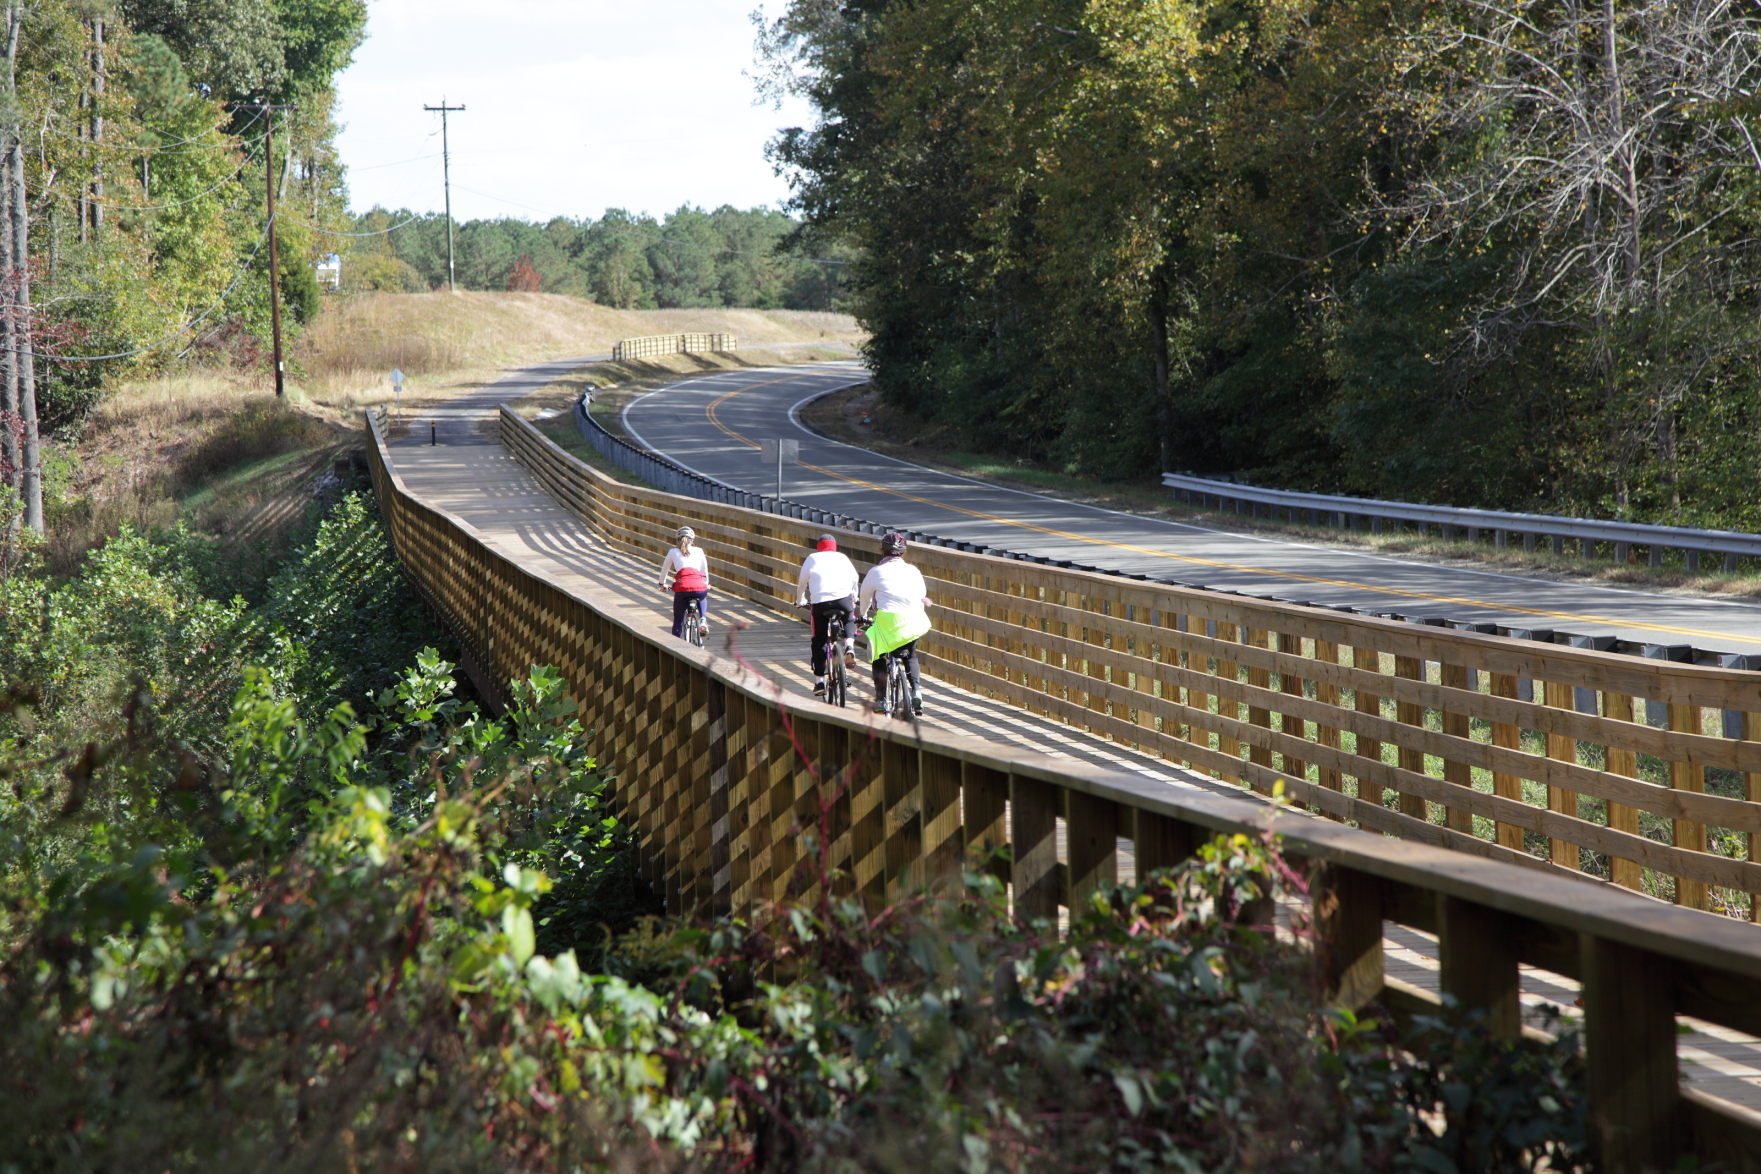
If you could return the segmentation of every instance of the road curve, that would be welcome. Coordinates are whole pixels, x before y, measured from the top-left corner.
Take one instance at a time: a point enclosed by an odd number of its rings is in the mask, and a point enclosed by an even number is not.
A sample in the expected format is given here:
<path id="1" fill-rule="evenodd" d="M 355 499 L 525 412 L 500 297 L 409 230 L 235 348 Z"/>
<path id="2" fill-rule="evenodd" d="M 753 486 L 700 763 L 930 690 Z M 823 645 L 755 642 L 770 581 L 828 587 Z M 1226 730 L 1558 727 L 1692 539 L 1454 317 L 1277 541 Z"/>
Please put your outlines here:
<path id="1" fill-rule="evenodd" d="M 1619 637 L 1626 640 L 1736 653 L 1761 653 L 1761 605 L 1586 584 L 1552 582 L 1490 571 L 1440 566 L 1282 539 L 1239 534 L 1137 516 L 973 481 L 821 437 L 802 424 L 798 410 L 814 397 L 863 381 L 867 373 L 854 361 L 719 372 L 683 381 L 630 402 L 622 420 L 632 439 L 700 473 L 754 493 L 776 492 L 776 469 L 761 463 L 757 450 L 761 438 L 798 439 L 802 463 L 784 468 L 784 494 L 790 499 L 875 522 L 1037 555 L 1241 592 L 1410 615 Z"/>

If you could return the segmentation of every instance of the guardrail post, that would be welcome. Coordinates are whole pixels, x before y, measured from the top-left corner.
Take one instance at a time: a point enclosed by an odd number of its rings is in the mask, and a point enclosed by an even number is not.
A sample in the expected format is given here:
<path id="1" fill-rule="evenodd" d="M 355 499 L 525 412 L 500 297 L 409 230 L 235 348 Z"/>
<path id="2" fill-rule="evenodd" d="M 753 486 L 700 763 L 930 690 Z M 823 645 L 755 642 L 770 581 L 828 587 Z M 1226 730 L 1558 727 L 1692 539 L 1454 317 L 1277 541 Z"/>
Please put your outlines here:
<path id="1" fill-rule="evenodd" d="M 1656 543 L 1652 543 L 1649 548 L 1648 553 L 1648 565 L 1653 568 L 1661 568 L 1664 548 L 1661 544 Z"/>
<path id="2" fill-rule="evenodd" d="M 1685 551 L 1686 570 L 1689 574 L 1697 574 L 1699 570 L 1699 565 L 1701 553 L 1698 549 L 1689 549 Z"/>
<path id="3" fill-rule="evenodd" d="M 1672 965 L 1668 960 L 1648 951 L 1586 935 L 1582 946 L 1588 1093 L 1593 1141 L 1597 1149 L 1597 1169 L 1615 1174 L 1640 1174 L 1673 1168 L 1681 1149 L 1681 1115 Z"/>

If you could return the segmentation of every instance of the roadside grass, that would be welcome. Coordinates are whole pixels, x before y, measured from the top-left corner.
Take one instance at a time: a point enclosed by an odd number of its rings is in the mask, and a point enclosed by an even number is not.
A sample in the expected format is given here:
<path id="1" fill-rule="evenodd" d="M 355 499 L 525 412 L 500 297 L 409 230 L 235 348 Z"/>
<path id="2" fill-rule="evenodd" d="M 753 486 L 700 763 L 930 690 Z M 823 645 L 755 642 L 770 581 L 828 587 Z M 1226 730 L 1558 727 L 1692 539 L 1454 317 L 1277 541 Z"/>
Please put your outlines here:
<path id="1" fill-rule="evenodd" d="M 1157 477 L 1108 482 L 1074 476 L 1028 462 L 963 450 L 952 430 L 913 419 L 878 402 L 874 389 L 864 386 L 827 395 L 802 410 L 803 421 L 822 435 L 929 467 L 1004 486 L 1027 489 L 1056 498 L 1222 531 L 1277 537 L 1431 563 L 1500 571 L 1539 579 L 1640 587 L 1701 596 L 1761 597 L 1761 560 L 1743 558 L 1735 572 L 1706 568 L 1689 573 L 1680 551 L 1668 551 L 1664 566 L 1654 568 L 1635 560 L 1619 565 L 1607 559 L 1587 560 L 1576 554 L 1555 555 L 1548 549 L 1497 548 L 1489 542 L 1471 542 L 1413 530 L 1374 534 L 1267 518 L 1256 518 L 1178 504 Z"/>

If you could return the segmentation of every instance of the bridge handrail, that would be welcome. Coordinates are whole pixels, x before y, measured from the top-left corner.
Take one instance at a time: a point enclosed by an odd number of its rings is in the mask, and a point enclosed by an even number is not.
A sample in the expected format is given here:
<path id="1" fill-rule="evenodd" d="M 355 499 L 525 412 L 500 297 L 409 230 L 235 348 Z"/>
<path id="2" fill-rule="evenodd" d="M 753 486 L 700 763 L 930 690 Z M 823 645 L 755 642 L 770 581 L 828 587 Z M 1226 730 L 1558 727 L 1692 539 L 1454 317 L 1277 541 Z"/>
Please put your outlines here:
<path id="1" fill-rule="evenodd" d="M 1500 546 L 1505 534 L 1543 535 L 1623 545 L 1648 545 L 1659 551 L 1666 549 L 1719 553 L 1729 556 L 1761 556 L 1761 535 L 1749 533 L 1444 506 L 1273 489 L 1187 474 L 1164 473 L 1162 484 L 1184 494 L 1299 511 L 1311 511 L 1317 523 L 1345 527 L 1349 518 L 1389 519 L 1494 531 Z M 1624 561 L 1624 550 L 1616 561 Z"/>
<path id="2" fill-rule="evenodd" d="M 538 662 L 559 668 L 618 778 L 616 800 L 640 837 L 643 870 L 674 912 L 737 913 L 793 890 L 812 899 L 818 871 L 801 871 L 799 826 L 819 824 L 823 801 L 832 833 L 827 873 L 839 886 L 885 899 L 903 885 L 957 880 L 962 868 L 1000 859 L 1018 916 L 1052 918 L 1116 876 L 1119 837 L 1129 840 L 1140 870 L 1179 862 L 1214 832 L 1258 834 L 1273 822 L 1291 856 L 1314 867 L 1313 899 L 1328 1000 L 1358 1007 L 1378 999 L 1397 1014 L 1436 1009 L 1435 997 L 1385 978 L 1382 950 L 1385 919 L 1440 936 L 1442 990 L 1487 1013 L 1490 1028 L 1508 1034 L 1519 1030 L 1517 965 L 1532 964 L 1582 981 L 1592 1117 L 1621 1136 L 1604 1140 L 1604 1168 L 1668 1167 L 1683 1150 L 1711 1161 L 1761 1154 L 1761 1118 L 1677 1084 L 1674 1063 L 1678 1013 L 1761 1036 L 1761 936 L 1752 927 L 1637 898 L 1619 889 L 1373 834 L 1252 800 L 1186 790 L 1132 775 L 784 697 L 776 687 L 729 658 L 683 644 L 606 592 L 561 582 L 495 552 L 467 522 L 412 497 L 390 464 L 377 421 L 369 420 L 374 481 L 393 542 L 412 580 L 494 680 L 506 681 Z M 507 412 L 500 422 L 509 448 L 614 544 L 652 553 L 649 519 L 697 518 L 719 576 L 740 565 L 754 573 L 737 587 L 776 582 L 786 554 L 812 527 L 615 483 L 563 453 Z M 1458 635 L 1353 616 L 1364 637 L 1438 640 L 1413 652 L 1437 651 Z M 1484 642 L 1500 656 L 1528 656 L 1533 667 L 1588 659 L 1581 654 L 1493 638 Z M 1182 597 L 1192 617 L 1240 606 L 1223 598 Z M 1688 679 L 1714 681 L 1719 671 L 1672 665 Z M 1070 592 L 1114 588 L 1067 575 Z M 951 588 L 948 561 L 930 568 Z"/>
<path id="3" fill-rule="evenodd" d="M 1697 908 L 1732 907 L 1761 890 L 1761 861 L 1733 858 L 1709 829 L 1761 846 L 1761 674 L 1601 652 L 1591 642 L 1553 643 L 1552 631 L 1501 636 L 1030 563 L 944 547 L 920 547 L 914 556 L 941 607 L 936 630 L 921 642 L 931 674 L 1269 794 L 1274 785 L 1331 816 L 1390 834 L 1534 867 L 1578 871 L 1586 860 L 1623 886 L 1670 896 Z M 617 483 L 589 470 L 504 408 L 501 435 L 511 454 L 617 547 L 659 559 L 680 516 L 691 519 L 722 588 L 786 612 L 793 603 L 796 571 L 819 527 Z M 859 563 L 879 557 L 875 538 L 853 534 L 844 545 Z M 1603 751 L 1601 762 L 1577 760 L 1580 741 Z M 1547 861 L 1528 853 L 1530 838 L 1544 838 Z"/>

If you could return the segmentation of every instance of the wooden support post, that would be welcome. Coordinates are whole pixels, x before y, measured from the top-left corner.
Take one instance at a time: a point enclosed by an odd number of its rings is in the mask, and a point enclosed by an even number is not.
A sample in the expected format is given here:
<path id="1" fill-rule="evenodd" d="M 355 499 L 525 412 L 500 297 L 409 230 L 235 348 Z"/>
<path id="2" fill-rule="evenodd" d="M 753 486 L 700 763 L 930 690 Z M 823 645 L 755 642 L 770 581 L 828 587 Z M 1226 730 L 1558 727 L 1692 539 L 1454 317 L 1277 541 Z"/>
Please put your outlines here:
<path id="1" fill-rule="evenodd" d="M 1495 771 L 1493 777 L 1493 791 L 1495 795 L 1520 802 L 1523 798 L 1522 779 L 1509 773 Z M 1494 746 L 1511 750 L 1520 750 L 1520 728 L 1512 723 L 1492 722 L 1491 727 L 1491 739 Z M 1524 833 L 1522 828 L 1516 825 L 1500 822 L 1495 827 L 1497 844 L 1518 851 L 1524 851 Z M 1494 696 L 1515 700 L 1518 695 L 1518 678 L 1512 674 L 1491 673 L 1490 677 L 1491 691 Z"/>
<path id="2" fill-rule="evenodd" d="M 1227 758 L 1240 758 L 1240 742 L 1234 735 L 1219 731 L 1217 748 Z M 1216 664 L 1216 674 L 1219 678 L 1233 682 L 1239 681 L 1239 665 L 1236 661 L 1218 658 Z M 1240 707 L 1237 702 L 1219 695 L 1216 700 L 1218 715 L 1234 721 L 1240 721 Z M 1221 642 L 1235 642 L 1237 638 L 1237 625 L 1219 621 L 1216 625 L 1217 639 Z M 1239 783 L 1239 777 L 1231 773 L 1221 773 L 1225 782 Z"/>
<path id="3" fill-rule="evenodd" d="M 1521 1013 L 1515 936 L 1505 916 L 1495 910 L 1447 895 L 1439 900 L 1441 990 L 1456 997 L 1464 1009 L 1485 1009 L 1487 1027 L 1496 1036 L 1511 1036 L 1519 1033 Z"/>
<path id="4" fill-rule="evenodd" d="M 922 868 L 923 842 L 920 751 L 912 744 L 888 740 L 882 744 L 882 756 L 886 819 L 886 891 L 889 900 L 897 899 L 905 890 L 923 884 Z"/>
<path id="5" fill-rule="evenodd" d="M 1125 817 L 1132 821 L 1131 832 L 1138 883 L 1148 874 L 1158 869 L 1175 867 L 1196 853 L 1198 847 L 1206 838 L 1203 828 L 1163 815 L 1132 808 Z"/>
<path id="6" fill-rule="evenodd" d="M 1297 635 L 1282 633 L 1278 635 L 1278 651 L 1288 659 L 1280 665 L 1280 692 L 1299 699 L 1305 696 L 1304 677 L 1291 670 L 1302 655 L 1302 638 Z M 1299 739 L 1306 738 L 1306 723 L 1300 718 L 1284 712 L 1280 717 L 1280 730 L 1285 734 Z M 1281 768 L 1284 773 L 1302 781 L 1307 781 L 1307 762 L 1285 753 Z M 1306 806 L 1298 802 L 1297 807 Z"/>
<path id="7" fill-rule="evenodd" d="M 1398 751 L 1399 764 L 1402 769 L 1420 774 L 1425 774 L 1425 756 L 1421 750 L 1403 744 Z M 1424 680 L 1424 661 L 1414 657 L 1396 656 L 1395 676 L 1415 680 Z M 1424 708 L 1416 703 L 1401 701 L 1396 704 L 1399 723 L 1422 728 L 1425 720 Z M 1403 814 L 1422 820 L 1429 820 L 1425 801 L 1421 796 L 1402 792 L 1399 801 L 1399 809 Z"/>
<path id="8" fill-rule="evenodd" d="M 1640 949 L 1585 935 L 1583 942 L 1583 979 L 1589 1108 L 1597 1169 L 1612 1174 L 1645 1174 L 1673 1168 L 1681 1147 L 1679 1079 L 1672 967 L 1667 959 Z"/>
<path id="9" fill-rule="evenodd" d="M 1743 718 L 1744 741 L 1761 741 L 1761 713 L 1745 712 Z M 1761 773 L 1745 772 L 1745 797 L 1752 803 L 1761 803 Z M 1761 860 L 1761 837 L 1752 832 L 1746 834 L 1747 846 L 1747 858 L 1752 861 Z M 1761 922 L 1761 893 L 1750 893 L 1749 919 L 1753 922 Z"/>
<path id="10" fill-rule="evenodd" d="M 1558 866 L 1574 870 L 1582 870 L 1578 846 L 1570 841 L 1557 838 L 1550 838 L 1550 859 Z M 1577 793 L 1551 785 L 1547 785 L 1549 810 L 1575 817 L 1579 815 Z M 1555 760 L 1575 763 L 1577 755 L 1576 740 L 1549 732 L 1546 736 L 1547 756 Z M 1548 680 L 1543 683 L 1545 703 L 1548 707 L 1569 710 L 1574 709 L 1572 686 Z"/>
<path id="11" fill-rule="evenodd" d="M 1534 553 L 1536 546 L 1536 535 L 1530 531 L 1523 534 L 1523 548 L 1526 553 Z"/>
<path id="12" fill-rule="evenodd" d="M 1704 792 L 1704 768 L 1701 764 L 1671 760 L 1669 764 L 1671 789 L 1697 793 Z M 1671 703 L 1667 706 L 1669 730 L 1698 734 L 1702 732 L 1702 714 L 1700 706 Z M 1706 851 L 1706 833 L 1704 824 L 1675 819 L 1672 824 L 1675 847 L 1700 852 Z M 1676 903 L 1695 909 L 1708 909 L 1708 891 L 1706 882 L 1678 877 L 1676 881 Z"/>
<path id="13" fill-rule="evenodd" d="M 921 757 L 923 809 L 922 813 L 923 847 L 926 878 L 932 886 L 959 881 L 964 864 L 964 831 L 961 820 L 962 765 L 960 760 L 925 750 Z"/>
<path id="14" fill-rule="evenodd" d="M 1357 784 L 1357 798 L 1381 806 L 1386 805 L 1382 786 L 1360 773 Z M 1381 716 L 1381 698 L 1360 686 L 1354 692 L 1356 712 Z M 1371 672 L 1380 672 L 1380 654 L 1375 649 L 1356 647 L 1352 650 L 1354 667 Z M 1360 735 L 1356 739 L 1356 754 L 1379 764 L 1382 760 L 1383 746 L 1381 740 Z"/>
<path id="15" fill-rule="evenodd" d="M 1056 919 L 1059 902 L 1059 873 L 1055 839 L 1059 789 L 1052 784 L 1019 775 L 1012 775 L 1010 809 L 1011 837 L 1014 853 L 1012 876 L 1014 914 L 1018 920 Z"/>
<path id="16" fill-rule="evenodd" d="M 1636 753 L 1631 749 L 1607 745 L 1605 749 L 1605 768 L 1609 773 L 1631 778 L 1638 778 Z M 1642 868 L 1636 861 L 1610 856 L 1611 880 L 1616 884 L 1637 891 L 1642 890 Z M 1638 809 L 1609 801 L 1607 805 L 1607 827 L 1634 835 L 1639 834 Z M 1632 722 L 1634 718 L 1634 705 L 1632 696 L 1606 691 L 1602 693 L 1602 715 L 1612 720 Z"/>
<path id="17" fill-rule="evenodd" d="M 876 906 L 885 899 L 885 887 L 887 879 L 885 781 L 883 775 L 882 752 L 884 744 L 871 736 L 853 749 L 850 784 L 851 844 L 855 889 L 869 903 Z"/>
<path id="18" fill-rule="evenodd" d="M 1355 1010 L 1378 998 L 1384 986 L 1383 924 L 1384 888 L 1378 878 L 1331 864 L 1318 867 L 1310 886 L 1321 979 L 1326 1004 Z"/>
<path id="19" fill-rule="evenodd" d="M 1466 714 L 1445 709 L 1441 714 L 1442 733 L 1463 739 L 1471 739 L 1471 722 Z M 1447 759 L 1444 763 L 1444 777 L 1447 782 L 1468 792 L 1473 790 L 1471 766 L 1465 762 Z M 1454 830 L 1473 835 L 1473 818 L 1464 803 L 1448 803 L 1445 810 L 1445 825 Z M 1450 688 L 1468 690 L 1470 674 L 1464 665 L 1443 663 L 1440 669 L 1441 684 Z"/>
<path id="20" fill-rule="evenodd" d="M 1116 802 L 1072 790 L 1066 790 L 1066 827 L 1069 885 L 1068 904 L 1074 918 L 1078 910 L 1085 908 L 1090 895 L 1098 889 L 1110 888 L 1117 884 L 1117 839 L 1120 829 L 1119 807 Z"/>
<path id="21" fill-rule="evenodd" d="M 967 865 L 975 869 L 992 862 L 995 874 L 1006 881 L 1010 873 L 1007 865 L 993 859 L 995 853 L 1008 847 L 1007 805 L 1009 797 L 1009 778 L 1006 773 L 964 761 L 961 768 L 963 818 Z"/>
<path id="22" fill-rule="evenodd" d="M 1273 764 L 1273 754 L 1269 746 L 1261 740 L 1249 746 L 1249 759 L 1255 764 L 1270 769 Z M 1271 711 L 1267 707 L 1248 704 L 1249 724 L 1269 731 L 1271 727 Z M 1260 649 L 1269 649 L 1271 645 L 1270 634 L 1267 630 L 1249 627 L 1245 629 L 1244 643 Z M 1264 668 L 1249 666 L 1247 671 L 1248 685 L 1267 691 L 1270 686 L 1270 672 Z M 1266 791 L 1265 783 L 1249 783 L 1257 790 Z"/>
<path id="23" fill-rule="evenodd" d="M 707 752 L 709 803 L 711 880 L 708 911 L 711 916 L 724 916 L 732 912 L 729 740 L 726 686 L 719 681 L 707 678 Z"/>
<path id="24" fill-rule="evenodd" d="M 1336 727 L 1316 724 L 1317 744 L 1337 750 L 1342 748 L 1341 731 Z M 1338 707 L 1341 701 L 1339 685 L 1317 680 L 1316 687 L 1316 699 L 1323 704 Z M 1334 642 L 1315 640 L 1315 658 L 1324 663 L 1338 665 L 1340 646 Z M 1336 768 L 1324 766 L 1319 769 L 1319 781 L 1323 787 L 1338 792 L 1343 792 L 1343 774 Z M 1326 818 L 1338 821 L 1343 817 L 1332 813 L 1324 813 Z"/>

